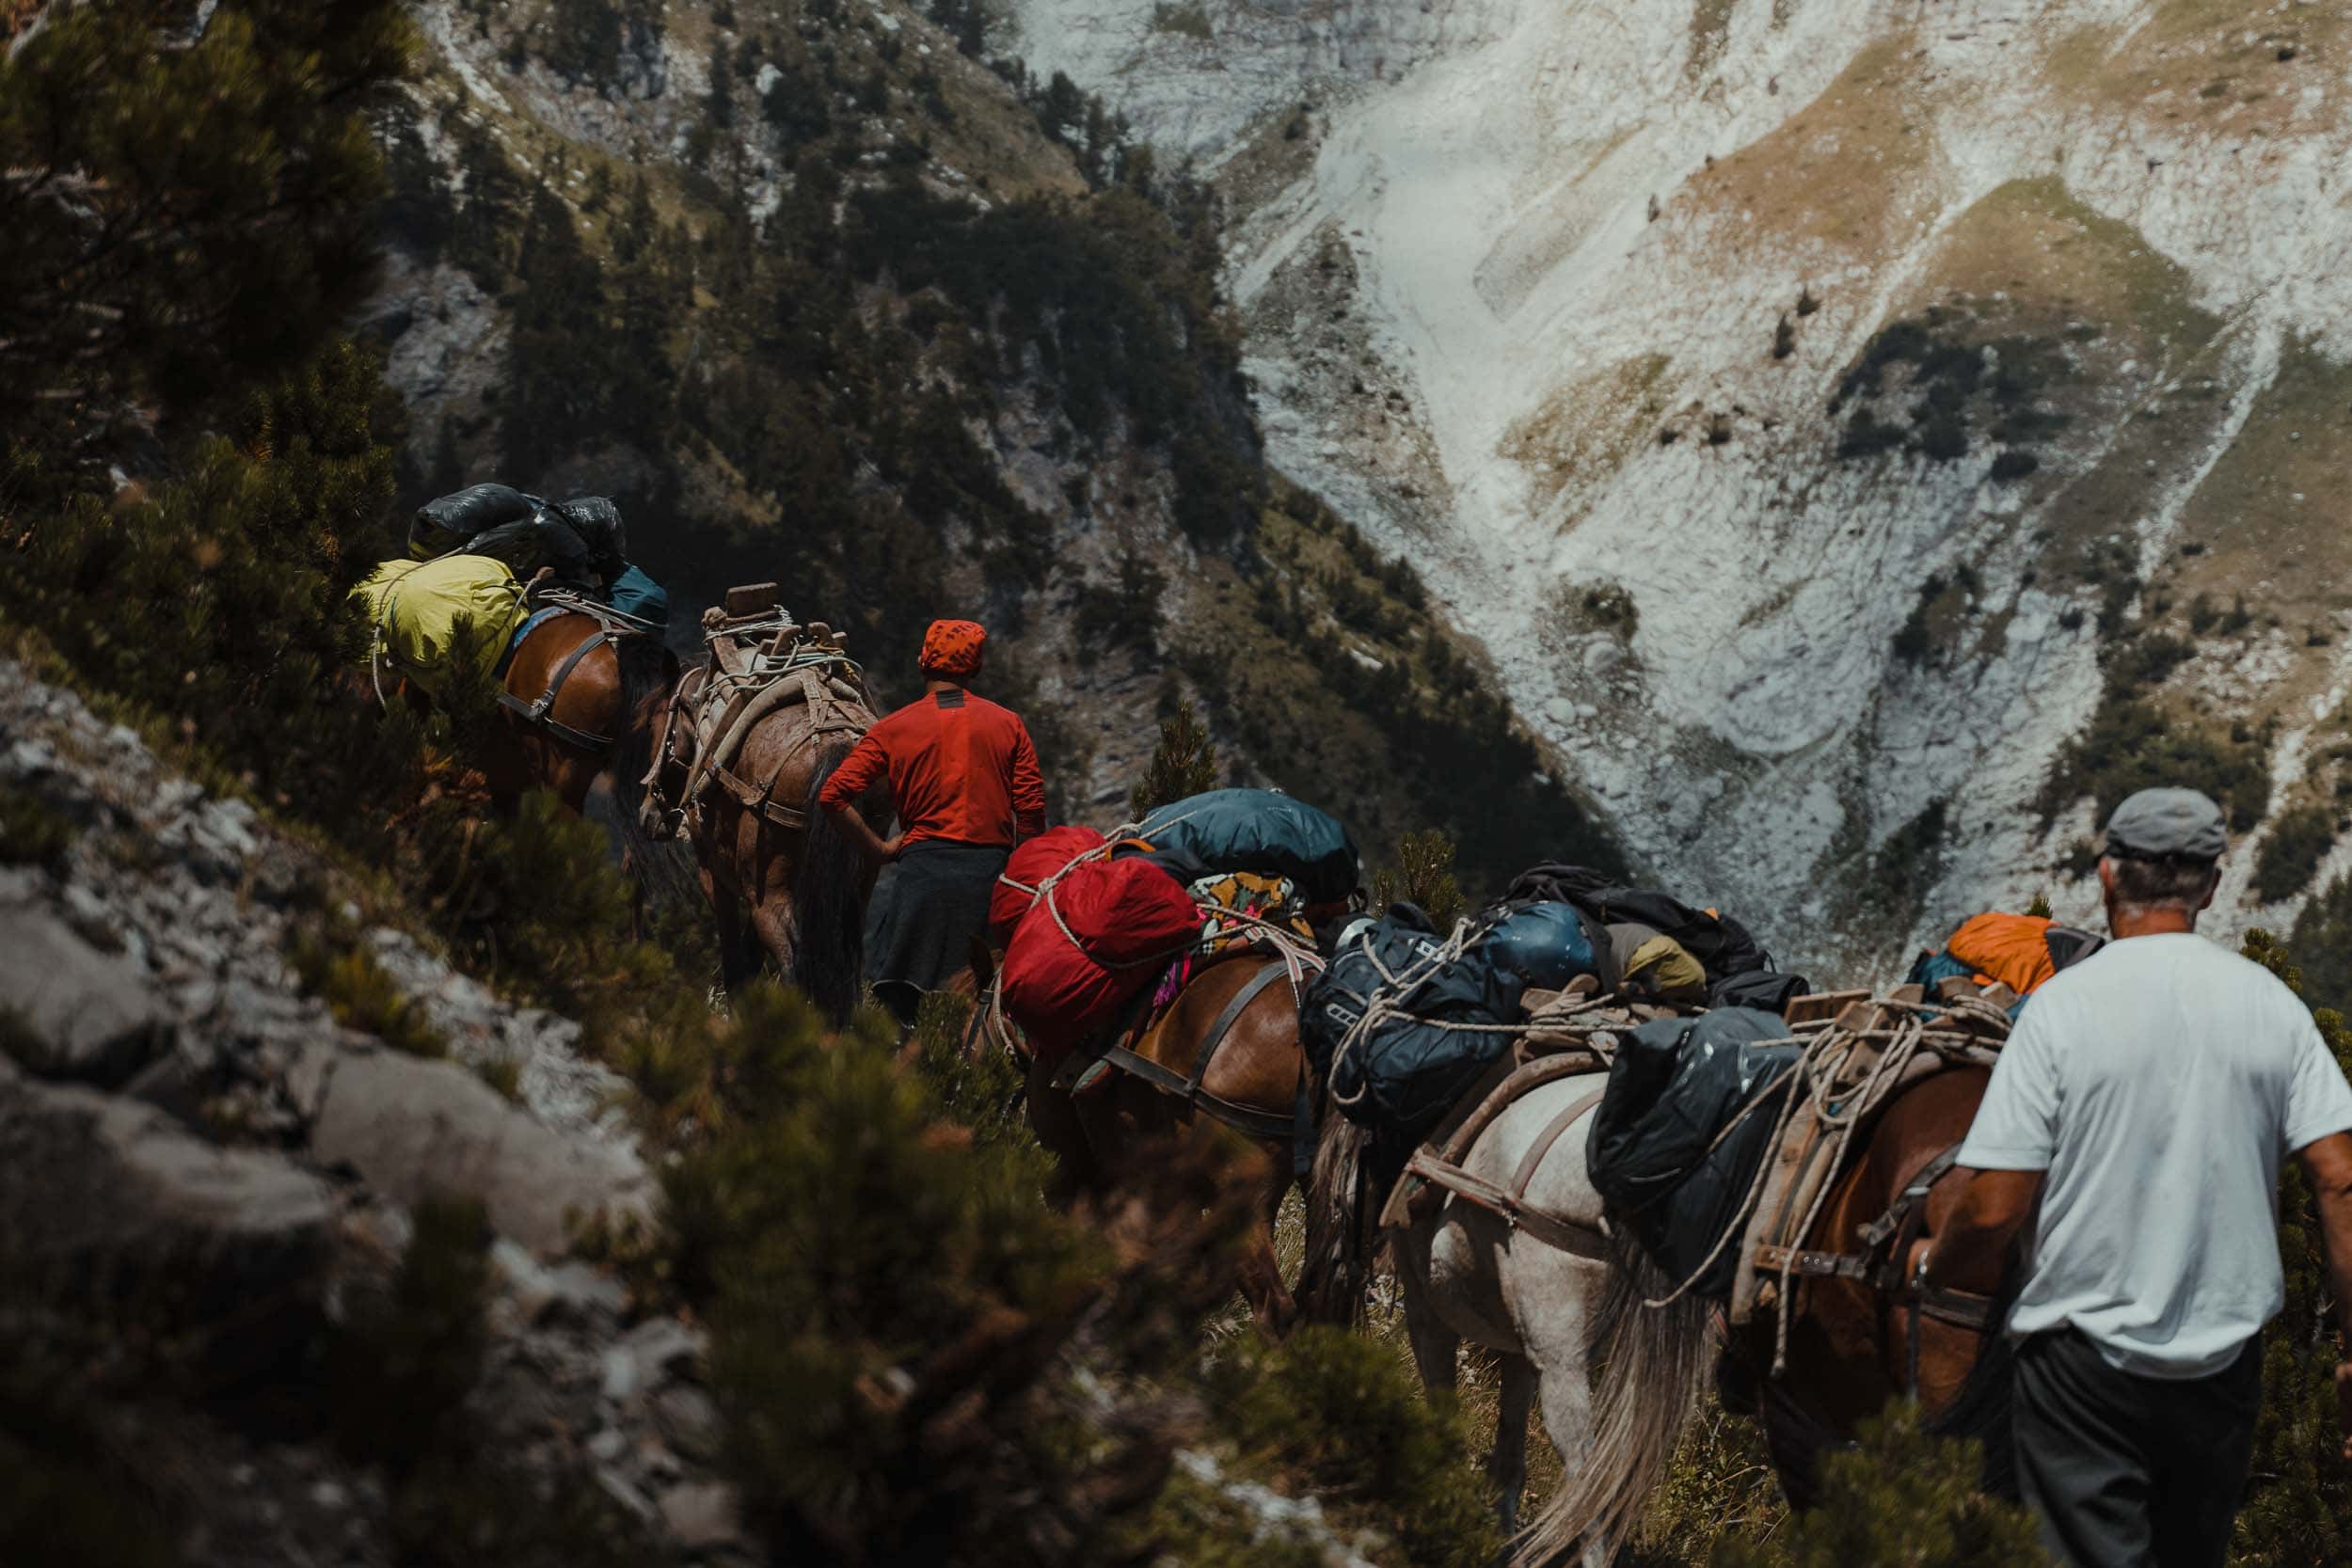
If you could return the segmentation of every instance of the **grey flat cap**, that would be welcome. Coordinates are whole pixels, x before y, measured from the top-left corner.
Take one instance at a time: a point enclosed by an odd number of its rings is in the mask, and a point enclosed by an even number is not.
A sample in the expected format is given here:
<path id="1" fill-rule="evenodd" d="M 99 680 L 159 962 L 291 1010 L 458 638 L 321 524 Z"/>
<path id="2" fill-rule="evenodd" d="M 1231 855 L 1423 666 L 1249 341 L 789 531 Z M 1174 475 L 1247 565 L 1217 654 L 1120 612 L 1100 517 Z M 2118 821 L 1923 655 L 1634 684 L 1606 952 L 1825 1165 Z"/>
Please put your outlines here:
<path id="1" fill-rule="evenodd" d="M 2205 861 L 2218 860 L 2227 847 L 2226 824 L 2221 808 L 2207 796 L 2191 788 L 2168 787 L 2140 790 L 2118 805 L 2106 829 L 2106 854 L 2138 859 L 2178 858 Z"/>

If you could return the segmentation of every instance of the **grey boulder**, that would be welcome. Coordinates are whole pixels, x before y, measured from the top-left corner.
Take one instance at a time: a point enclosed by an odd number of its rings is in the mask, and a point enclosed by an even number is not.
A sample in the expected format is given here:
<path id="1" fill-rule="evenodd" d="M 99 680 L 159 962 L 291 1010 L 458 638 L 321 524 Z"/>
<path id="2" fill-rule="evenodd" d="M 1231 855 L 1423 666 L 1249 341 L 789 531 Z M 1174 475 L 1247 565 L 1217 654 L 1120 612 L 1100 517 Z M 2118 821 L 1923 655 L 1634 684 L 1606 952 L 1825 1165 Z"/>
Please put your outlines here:
<path id="1" fill-rule="evenodd" d="M 0 1035 L 22 1064 L 39 1076 L 116 1085 L 130 1078 L 169 1041 L 171 1016 L 139 967 L 125 958 L 101 951 L 40 905 L 0 904 Z"/>
<path id="2" fill-rule="evenodd" d="M 564 1136 L 514 1106 L 470 1072 L 455 1065 L 377 1051 L 339 1051 L 319 1082 L 320 1101 L 310 1137 L 310 1153 L 321 1164 L 349 1166 L 382 1196 L 409 1206 L 429 1195 L 480 1197 L 496 1229 L 543 1257 L 560 1256 L 569 1244 L 572 1224 L 597 1216 L 651 1218 L 655 1188 L 642 1163 L 625 1147 Z"/>

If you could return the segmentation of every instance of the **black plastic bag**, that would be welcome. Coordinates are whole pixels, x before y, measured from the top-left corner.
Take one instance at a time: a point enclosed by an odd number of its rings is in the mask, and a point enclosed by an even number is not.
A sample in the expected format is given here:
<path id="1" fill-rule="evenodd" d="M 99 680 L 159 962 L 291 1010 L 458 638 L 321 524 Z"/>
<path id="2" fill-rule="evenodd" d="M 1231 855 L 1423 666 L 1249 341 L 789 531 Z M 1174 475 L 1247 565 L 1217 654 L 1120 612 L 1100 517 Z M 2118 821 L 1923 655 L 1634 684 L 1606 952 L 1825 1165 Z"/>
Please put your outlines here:
<path id="1" fill-rule="evenodd" d="M 1788 1041 L 1788 1024 L 1774 1013 L 1727 1007 L 1692 1019 L 1663 1019 L 1645 1025 L 1620 1043 L 1587 1148 L 1588 1176 L 1609 1206 L 1613 1223 L 1626 1223 L 1651 1259 L 1678 1284 L 1700 1268 L 1734 1222 L 1764 1158 L 1803 1047 Z M 1740 1242 L 1724 1243 L 1692 1290 L 1705 1296 L 1727 1295 L 1736 1275 Z"/>
<path id="2" fill-rule="evenodd" d="M 416 559 L 433 559 L 453 551 L 490 529 L 529 518 L 541 503 L 535 499 L 499 483 L 478 483 L 427 502 L 414 513 L 409 531 L 409 550 Z"/>

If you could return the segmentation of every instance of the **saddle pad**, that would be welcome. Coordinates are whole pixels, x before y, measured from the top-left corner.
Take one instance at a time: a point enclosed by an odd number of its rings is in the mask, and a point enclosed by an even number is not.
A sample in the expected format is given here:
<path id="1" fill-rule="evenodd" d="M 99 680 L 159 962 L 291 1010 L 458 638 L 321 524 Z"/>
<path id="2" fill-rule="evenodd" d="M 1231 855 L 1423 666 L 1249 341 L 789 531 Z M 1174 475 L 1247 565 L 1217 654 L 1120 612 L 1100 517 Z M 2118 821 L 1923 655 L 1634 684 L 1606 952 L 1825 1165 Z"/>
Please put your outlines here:
<path id="1" fill-rule="evenodd" d="M 501 675 L 531 634 L 544 623 L 566 612 L 562 607 L 547 607 L 532 612 L 516 627 L 509 640 L 493 673 Z"/>

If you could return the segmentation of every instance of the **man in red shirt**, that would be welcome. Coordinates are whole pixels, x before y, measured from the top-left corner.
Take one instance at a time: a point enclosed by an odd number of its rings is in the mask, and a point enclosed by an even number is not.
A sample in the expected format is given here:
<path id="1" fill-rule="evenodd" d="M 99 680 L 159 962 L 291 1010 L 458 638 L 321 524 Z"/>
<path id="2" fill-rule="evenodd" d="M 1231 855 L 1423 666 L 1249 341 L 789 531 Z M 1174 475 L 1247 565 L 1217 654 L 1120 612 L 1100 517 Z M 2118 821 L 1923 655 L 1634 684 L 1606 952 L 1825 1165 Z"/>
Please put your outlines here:
<path id="1" fill-rule="evenodd" d="M 985 929 L 991 894 L 1014 845 L 1043 831 L 1045 791 L 1033 743 L 1020 717 L 967 689 L 982 669 L 986 633 L 976 622 L 942 620 L 930 626 L 921 656 L 926 695 L 878 721 L 835 769 L 819 792 L 819 805 L 838 829 L 874 863 L 897 864 L 869 928 L 867 973 L 880 1001 L 911 1024 L 923 993 L 939 988 L 968 964 L 972 940 Z M 885 842 L 855 810 L 855 802 L 877 782 L 886 782 L 900 831 Z"/>

